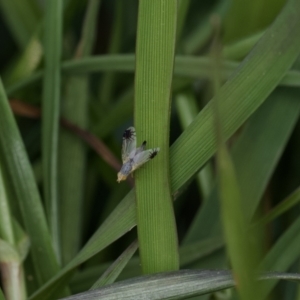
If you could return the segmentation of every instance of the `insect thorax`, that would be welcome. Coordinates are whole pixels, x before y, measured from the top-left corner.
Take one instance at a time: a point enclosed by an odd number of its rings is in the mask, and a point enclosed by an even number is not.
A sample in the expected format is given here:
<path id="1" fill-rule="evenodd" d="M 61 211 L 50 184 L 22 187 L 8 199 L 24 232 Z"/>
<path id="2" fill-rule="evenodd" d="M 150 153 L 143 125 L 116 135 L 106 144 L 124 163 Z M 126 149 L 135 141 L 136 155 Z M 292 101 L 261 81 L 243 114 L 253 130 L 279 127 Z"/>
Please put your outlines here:
<path id="1" fill-rule="evenodd" d="M 132 170 L 132 161 L 131 159 L 124 164 L 123 165 L 120 171 L 121 174 L 122 172 L 122 174 L 127 176 L 128 175 L 129 175 Z"/>

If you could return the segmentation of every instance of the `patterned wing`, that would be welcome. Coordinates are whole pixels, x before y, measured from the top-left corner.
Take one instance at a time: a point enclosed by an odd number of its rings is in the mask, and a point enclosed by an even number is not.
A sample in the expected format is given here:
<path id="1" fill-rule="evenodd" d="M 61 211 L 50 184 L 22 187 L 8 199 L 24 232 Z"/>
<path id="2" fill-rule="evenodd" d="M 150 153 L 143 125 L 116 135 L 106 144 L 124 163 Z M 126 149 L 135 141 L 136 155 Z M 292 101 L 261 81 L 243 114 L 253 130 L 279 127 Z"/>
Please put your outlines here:
<path id="1" fill-rule="evenodd" d="M 130 128 L 126 129 L 123 135 L 122 154 L 122 160 L 124 165 L 128 160 L 131 152 L 132 154 L 133 150 L 136 150 L 136 132 L 134 127 L 128 127 Z"/>
<path id="2" fill-rule="evenodd" d="M 135 155 L 133 159 L 132 170 L 133 171 L 137 169 L 148 161 L 152 159 L 156 156 L 160 149 L 161 148 L 152 148 L 154 149 L 149 149 L 139 153 L 136 155 Z"/>
<path id="3" fill-rule="evenodd" d="M 144 141 L 141 146 L 136 149 L 134 156 L 144 151 L 146 146 L 146 141 Z"/>

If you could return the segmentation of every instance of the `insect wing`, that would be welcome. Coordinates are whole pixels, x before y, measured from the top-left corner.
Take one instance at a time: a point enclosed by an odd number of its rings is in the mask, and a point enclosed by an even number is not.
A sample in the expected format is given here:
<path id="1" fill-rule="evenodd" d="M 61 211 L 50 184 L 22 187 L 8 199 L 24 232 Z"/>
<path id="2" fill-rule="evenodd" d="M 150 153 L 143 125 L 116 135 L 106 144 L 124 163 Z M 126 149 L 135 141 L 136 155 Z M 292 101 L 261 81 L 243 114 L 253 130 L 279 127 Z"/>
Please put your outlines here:
<path id="1" fill-rule="evenodd" d="M 132 158 L 136 155 L 144 151 L 146 146 L 146 141 L 144 141 L 141 146 L 137 148 L 135 152 L 133 157 L 130 158 Z"/>
<path id="2" fill-rule="evenodd" d="M 156 156 L 160 149 L 158 148 L 153 148 L 155 149 L 151 149 L 141 152 L 134 156 L 132 166 L 132 171 L 136 170 L 137 169 L 148 161 L 152 159 Z"/>
<path id="3" fill-rule="evenodd" d="M 123 164 L 127 162 L 131 153 L 136 150 L 136 132 L 134 127 L 128 127 L 130 128 L 126 129 L 123 135 L 122 154 L 122 158 Z"/>

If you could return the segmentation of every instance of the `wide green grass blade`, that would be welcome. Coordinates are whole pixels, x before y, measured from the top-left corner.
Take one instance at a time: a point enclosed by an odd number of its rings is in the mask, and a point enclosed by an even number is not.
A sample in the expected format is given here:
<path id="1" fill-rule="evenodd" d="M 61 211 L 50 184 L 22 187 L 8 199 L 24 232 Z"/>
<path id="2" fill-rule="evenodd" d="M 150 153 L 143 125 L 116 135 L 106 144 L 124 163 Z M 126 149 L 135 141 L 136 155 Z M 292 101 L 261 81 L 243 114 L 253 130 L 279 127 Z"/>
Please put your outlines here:
<path id="1" fill-rule="evenodd" d="M 138 235 L 141 263 L 144 274 L 178 269 L 179 265 L 177 233 L 169 181 L 169 132 L 171 97 L 171 90 L 176 36 L 177 2 L 173 0 L 141 0 L 139 4 L 136 54 L 135 95 L 134 111 L 138 146 L 146 139 L 148 148 L 160 147 L 160 151 L 156 158 L 143 168 L 136 172 L 135 189 L 136 194 Z"/>
<path id="2" fill-rule="evenodd" d="M 138 243 L 136 239 L 116 260 L 102 275 L 93 285 L 90 290 L 94 290 L 98 288 L 106 285 L 111 284 L 117 279 L 119 275 L 127 264 L 138 248 Z"/>
<path id="3" fill-rule="evenodd" d="M 60 190 L 60 213 L 62 262 L 64 266 L 78 253 L 81 241 L 82 225 L 82 211 L 84 195 L 84 186 L 86 158 L 86 148 L 82 141 L 67 131 L 62 131 L 59 141 L 59 159 L 60 163 L 58 168 L 60 177 L 59 184 Z M 63 117 L 81 128 L 86 129 L 87 123 L 89 92 L 89 80 L 88 75 L 75 76 L 68 77 L 66 84 L 66 91 L 62 107 L 62 113 Z M 95 31 L 97 20 L 97 15 L 101 1 L 97 0 L 90 0 L 87 7 L 80 40 L 76 50 L 75 59 L 79 60 L 83 57 L 90 55 L 93 47 L 96 33 Z"/>
<path id="4" fill-rule="evenodd" d="M 44 40 L 45 66 L 45 71 L 43 80 L 42 115 L 42 142 L 43 176 L 43 188 L 46 207 L 46 212 L 54 247 L 57 257 L 61 260 L 59 221 L 58 198 L 57 166 L 58 154 L 58 140 L 59 122 L 60 100 L 60 65 L 62 42 L 62 16 L 63 2 L 60 0 L 53 0 L 46 3 L 45 29 Z"/>
<path id="5" fill-rule="evenodd" d="M 129 72 L 133 72 L 135 67 L 135 58 L 133 54 L 124 55 L 107 55 L 95 56 L 78 60 L 65 61 L 62 65 L 62 71 L 67 74 L 69 73 L 73 74 L 97 73 L 107 71 Z M 174 75 L 180 77 L 203 79 L 209 79 L 210 69 L 210 63 L 209 58 L 205 57 L 182 56 L 178 55 L 175 59 Z M 43 72 L 39 71 L 30 76 L 19 81 L 7 87 L 7 93 L 10 95 L 22 88 L 34 83 L 42 78 Z M 300 87 L 300 71 L 292 70 L 285 73 L 279 84 L 287 86 L 291 86 Z M 229 78 L 235 70 L 239 67 L 239 62 L 225 61 L 223 65 L 222 73 L 224 77 L 224 80 Z"/>
<path id="6" fill-rule="evenodd" d="M 226 270 L 182 270 L 175 272 L 163 273 L 139 277 L 110 285 L 101 289 L 91 291 L 65 298 L 65 300 L 87 300 L 91 299 L 95 300 L 132 299 L 132 300 L 149 299 L 185 299 L 193 296 L 205 294 L 224 289 L 234 287 L 234 281 L 230 271 Z M 280 279 L 300 282 L 300 274 L 274 273 L 266 273 L 258 277 L 262 280 Z"/>
<path id="7" fill-rule="evenodd" d="M 13 191 L 22 216 L 26 231 L 30 238 L 31 242 L 31 252 L 34 263 L 37 279 L 40 284 L 44 283 L 52 277 L 58 270 L 58 265 L 52 247 L 51 240 L 42 206 L 40 197 L 29 161 L 19 132 L 16 123 L 9 106 L 2 83 L 0 81 L 0 109 L 1 113 L 0 124 L 0 142 L 1 164 L 6 167 L 6 173 L 11 186 L 10 187 Z"/>

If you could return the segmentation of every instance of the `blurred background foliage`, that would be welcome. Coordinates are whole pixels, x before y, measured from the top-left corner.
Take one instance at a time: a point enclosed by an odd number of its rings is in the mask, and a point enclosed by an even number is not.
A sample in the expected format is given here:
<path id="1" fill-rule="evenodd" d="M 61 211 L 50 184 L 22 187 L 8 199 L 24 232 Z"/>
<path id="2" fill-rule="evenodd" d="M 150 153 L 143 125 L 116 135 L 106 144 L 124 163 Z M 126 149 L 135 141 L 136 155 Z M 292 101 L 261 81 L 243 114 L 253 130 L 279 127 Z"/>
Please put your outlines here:
<path id="1" fill-rule="evenodd" d="M 60 266 L 66 266 L 79 252 L 98 228 L 133 187 L 133 179 L 121 184 L 116 184 L 116 174 L 121 162 L 120 155 L 123 130 L 133 124 L 134 104 L 134 61 L 131 55 L 135 53 L 137 25 L 138 0 L 115 0 L 63 1 L 61 21 L 51 19 L 51 23 L 62 21 L 62 39 L 59 44 L 63 72 L 56 85 L 59 94 L 58 107 L 45 106 L 45 101 L 52 101 L 44 93 L 46 83 L 40 80 L 47 63 L 44 54 L 56 48 L 54 39 L 44 44 L 45 39 L 51 35 L 45 31 L 45 1 L 29 0 L 0 0 L 0 37 L 1 41 L 0 60 L 1 77 L 34 173 L 50 229 L 53 215 L 59 225 L 58 236 L 52 240 Z M 230 138 L 227 144 L 236 170 L 236 176 L 248 219 L 263 224 L 259 249 L 261 258 L 273 254 L 274 258 L 266 259 L 267 270 L 299 272 L 299 234 L 295 228 L 299 222 L 299 190 L 300 168 L 299 157 L 299 87 L 300 83 L 299 60 L 296 60 L 285 86 L 277 87 L 262 105 Z M 178 4 L 178 13 L 176 55 L 208 59 L 214 35 L 212 17 L 218 17 L 221 23 L 222 62 L 226 66 L 225 75 L 221 77 L 222 84 L 254 46 L 285 5 L 285 0 L 230 0 L 199 1 L 193 0 L 180 0 Z M 220 221 L 216 182 L 217 175 L 216 160 L 212 158 L 184 184 L 174 204 L 182 266 L 186 268 L 216 268 L 221 269 L 230 267 L 225 255 Z M 209 62 L 197 76 L 179 70 L 173 81 L 170 127 L 170 145 L 172 145 L 214 95 L 216 91 L 212 86 Z M 136 228 L 132 230 L 88 259 L 84 260 L 63 295 L 83 292 L 90 288 L 102 274 L 136 237 Z M 57 198 L 57 212 L 48 207 L 45 178 L 46 166 L 42 153 L 45 136 L 42 126 L 46 112 L 41 112 L 42 107 L 56 110 L 52 118 L 60 116 L 57 156 Z M 25 262 L 24 269 L 27 294 L 31 295 L 61 267 L 56 267 L 40 281 L 36 279 L 35 261 L 29 257 Z M 15 201 L 10 181 L 2 170 L 9 201 L 9 214 L 21 233 L 25 237 L 24 217 Z M 299 289 L 291 283 L 281 282 L 271 294 L 271 299 L 300 299 Z M 141 274 L 138 259 L 135 255 L 117 279 L 129 278 Z M 233 299 L 237 297 L 234 292 L 220 292 L 204 296 L 198 299 Z M 16 228 L 13 241 L 7 237 L 4 229 L 0 231 L 1 238 L 16 245 Z M 91 56 L 104 56 L 97 71 L 96 61 L 87 62 Z M 262 219 L 277 207 L 277 212 L 267 220 Z M 184 248 L 192 243 L 194 251 Z M 48 146 L 57 140 L 48 140 Z M 188 260 L 193 252 L 196 258 Z M 5 213 L 1 207 L 2 220 Z M 247 205 L 253 201 L 256 205 Z M 45 44 L 51 49 L 44 49 Z M 79 64 L 86 59 L 86 64 Z"/>

